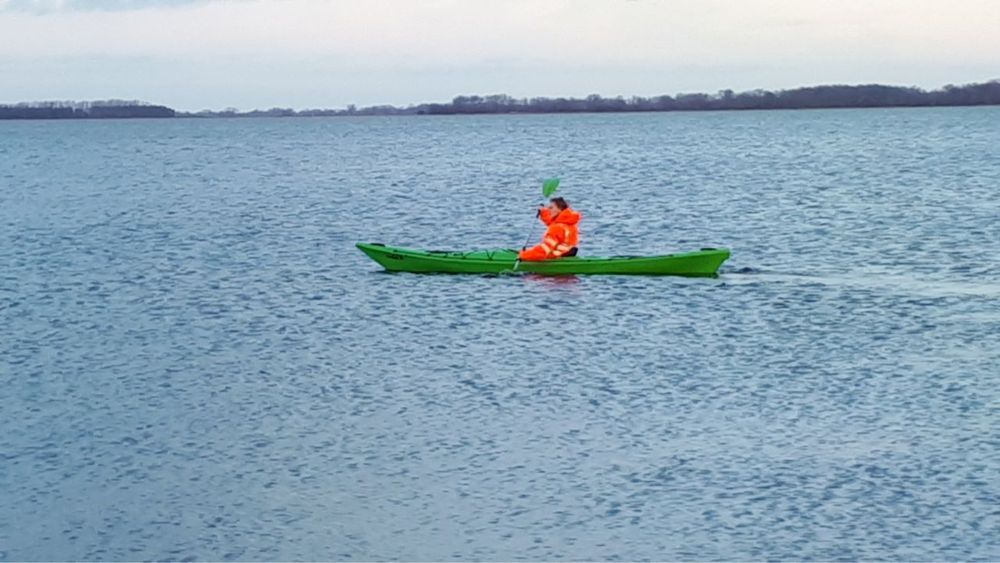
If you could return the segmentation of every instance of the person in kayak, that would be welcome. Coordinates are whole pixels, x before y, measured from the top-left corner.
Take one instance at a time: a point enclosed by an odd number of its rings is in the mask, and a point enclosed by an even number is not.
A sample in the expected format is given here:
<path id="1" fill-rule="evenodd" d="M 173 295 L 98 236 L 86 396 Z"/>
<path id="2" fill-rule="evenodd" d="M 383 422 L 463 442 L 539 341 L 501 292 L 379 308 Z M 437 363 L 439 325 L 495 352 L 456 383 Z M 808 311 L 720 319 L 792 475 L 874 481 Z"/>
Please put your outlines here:
<path id="1" fill-rule="evenodd" d="M 578 252 L 577 245 L 579 241 L 578 224 L 581 219 L 581 214 L 571 208 L 564 198 L 560 197 L 551 198 L 549 206 L 540 206 L 537 215 L 544 224 L 548 227 L 541 243 L 533 247 L 523 249 L 519 254 L 519 259 L 525 261 L 538 261 L 563 257 L 575 256 Z"/>

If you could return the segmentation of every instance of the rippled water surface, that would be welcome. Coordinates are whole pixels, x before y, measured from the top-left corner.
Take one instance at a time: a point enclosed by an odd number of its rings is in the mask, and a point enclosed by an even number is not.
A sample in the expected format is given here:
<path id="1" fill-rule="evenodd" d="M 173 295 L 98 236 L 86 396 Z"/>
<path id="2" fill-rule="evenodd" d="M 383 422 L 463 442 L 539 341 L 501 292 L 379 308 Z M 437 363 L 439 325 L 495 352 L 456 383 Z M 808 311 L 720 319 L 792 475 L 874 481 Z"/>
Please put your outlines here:
<path id="1" fill-rule="evenodd" d="M 756 559 L 999 560 L 1000 551 L 1000 108 L 618 115 L 41 122 L 0 122 L 0 560 L 105 559 L 291 560 Z M 385 273 L 352 246 L 359 239 L 439 249 L 514 247 L 541 233 L 532 224 L 541 178 L 561 176 L 561 193 L 583 211 L 583 254 L 643 254 L 727 245 L 734 253 L 717 279 L 418 275 Z"/>

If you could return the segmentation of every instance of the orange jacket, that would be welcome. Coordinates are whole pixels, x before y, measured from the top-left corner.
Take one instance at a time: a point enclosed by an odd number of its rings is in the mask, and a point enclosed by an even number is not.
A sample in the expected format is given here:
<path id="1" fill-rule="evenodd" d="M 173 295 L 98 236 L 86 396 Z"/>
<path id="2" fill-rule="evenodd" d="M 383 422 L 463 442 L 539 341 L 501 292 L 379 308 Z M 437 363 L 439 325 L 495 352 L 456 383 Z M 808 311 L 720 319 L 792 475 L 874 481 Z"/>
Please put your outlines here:
<path id="1" fill-rule="evenodd" d="M 539 217 L 542 222 L 548 226 L 545 234 L 542 243 L 519 253 L 519 259 L 526 261 L 536 261 L 560 257 L 577 245 L 579 241 L 579 235 L 578 224 L 582 217 L 580 213 L 570 208 L 565 209 L 556 214 L 546 207 L 540 210 Z"/>

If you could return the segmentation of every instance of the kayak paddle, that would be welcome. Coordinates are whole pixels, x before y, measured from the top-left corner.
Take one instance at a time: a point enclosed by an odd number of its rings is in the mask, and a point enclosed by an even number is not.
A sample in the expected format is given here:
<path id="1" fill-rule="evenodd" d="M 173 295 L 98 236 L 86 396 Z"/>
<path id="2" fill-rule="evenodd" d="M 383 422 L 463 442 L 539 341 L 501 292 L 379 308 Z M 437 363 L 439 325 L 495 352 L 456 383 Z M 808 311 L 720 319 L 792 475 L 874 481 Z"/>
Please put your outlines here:
<path id="1" fill-rule="evenodd" d="M 542 186 L 542 194 L 544 198 L 550 198 L 558 189 L 560 182 L 560 178 L 549 178 L 544 180 Z M 532 223 L 532 226 L 529 230 L 529 234 L 523 246 L 521 247 L 526 247 L 530 242 L 533 235 L 534 223 Z M 517 270 L 521 260 L 518 258 L 515 262 L 513 270 Z M 538 213 L 536 211 L 536 218 L 538 217 Z"/>
<path id="2" fill-rule="evenodd" d="M 560 182 L 559 178 L 550 178 L 543 181 L 542 191 L 543 197 L 548 198 L 558 189 Z"/>

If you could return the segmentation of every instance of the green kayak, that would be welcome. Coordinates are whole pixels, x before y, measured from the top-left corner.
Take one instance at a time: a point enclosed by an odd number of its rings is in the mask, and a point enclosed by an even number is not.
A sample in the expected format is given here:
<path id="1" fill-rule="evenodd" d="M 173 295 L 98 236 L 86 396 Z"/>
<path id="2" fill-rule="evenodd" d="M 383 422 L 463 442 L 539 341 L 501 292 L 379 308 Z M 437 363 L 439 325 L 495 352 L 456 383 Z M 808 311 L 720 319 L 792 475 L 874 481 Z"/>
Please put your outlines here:
<path id="1" fill-rule="evenodd" d="M 521 272 L 548 275 L 600 274 L 613 275 L 654 275 L 715 276 L 720 266 L 731 255 L 728 249 L 704 249 L 694 252 L 653 256 L 571 257 L 535 262 L 517 261 L 517 251 L 509 249 L 465 252 L 453 251 L 428 251 L 391 247 L 378 243 L 357 243 L 357 247 L 387 270 L 423 273 L 460 273 L 493 274 L 509 272 Z"/>

